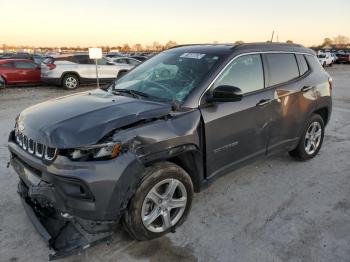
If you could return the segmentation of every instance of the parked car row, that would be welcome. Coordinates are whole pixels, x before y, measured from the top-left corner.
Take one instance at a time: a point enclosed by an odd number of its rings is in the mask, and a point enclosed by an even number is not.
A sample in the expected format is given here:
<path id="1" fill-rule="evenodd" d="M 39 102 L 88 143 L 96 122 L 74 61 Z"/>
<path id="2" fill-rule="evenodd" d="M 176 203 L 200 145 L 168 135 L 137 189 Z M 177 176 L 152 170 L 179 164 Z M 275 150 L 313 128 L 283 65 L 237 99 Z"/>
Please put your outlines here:
<path id="1" fill-rule="evenodd" d="M 350 63 L 350 55 L 349 53 L 345 53 L 343 54 L 337 54 L 337 58 L 336 63 Z"/>
<path id="2" fill-rule="evenodd" d="M 317 56 L 319 61 L 323 67 L 327 66 L 331 66 L 335 63 L 339 64 L 342 63 L 350 63 L 350 53 L 338 52 L 339 53 L 334 52 L 330 52 L 328 51 L 324 52 L 319 50 Z"/>
<path id="3" fill-rule="evenodd" d="M 38 64 L 30 59 L 14 58 L 12 57 L 0 59 L 0 76 L 7 85 L 14 85 L 18 84 L 25 85 L 38 84 L 42 82 L 58 86 L 61 86 L 67 89 L 76 89 L 82 84 L 87 84 L 96 82 L 96 68 L 95 61 L 90 59 L 87 53 L 79 53 L 77 54 L 59 55 L 55 57 L 48 57 Z M 112 61 L 105 58 L 97 60 L 98 74 L 100 83 L 105 84 L 112 81 L 117 77 L 122 75 L 137 65 L 141 63 L 141 61 L 131 58 L 122 58 L 125 60 L 119 61 Z"/>
<path id="4" fill-rule="evenodd" d="M 5 54 L 0 55 L 0 60 L 7 59 L 27 59 L 31 60 L 37 64 L 41 64 L 41 62 L 47 57 L 39 54 L 20 53 L 7 53 Z"/>

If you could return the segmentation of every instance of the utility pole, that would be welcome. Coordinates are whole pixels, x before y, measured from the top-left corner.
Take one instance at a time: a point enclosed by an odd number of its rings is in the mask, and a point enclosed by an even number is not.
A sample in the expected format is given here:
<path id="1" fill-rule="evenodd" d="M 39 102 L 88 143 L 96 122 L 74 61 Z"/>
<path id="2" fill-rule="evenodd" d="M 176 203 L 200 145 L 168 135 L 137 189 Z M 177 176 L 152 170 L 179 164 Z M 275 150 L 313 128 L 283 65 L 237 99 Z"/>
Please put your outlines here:
<path id="1" fill-rule="evenodd" d="M 100 88 L 99 84 L 98 69 L 97 59 L 95 59 L 96 73 L 97 84 L 97 88 Z"/>
<path id="2" fill-rule="evenodd" d="M 272 32 L 271 41 L 269 42 L 273 42 L 274 34 L 274 29 Z"/>

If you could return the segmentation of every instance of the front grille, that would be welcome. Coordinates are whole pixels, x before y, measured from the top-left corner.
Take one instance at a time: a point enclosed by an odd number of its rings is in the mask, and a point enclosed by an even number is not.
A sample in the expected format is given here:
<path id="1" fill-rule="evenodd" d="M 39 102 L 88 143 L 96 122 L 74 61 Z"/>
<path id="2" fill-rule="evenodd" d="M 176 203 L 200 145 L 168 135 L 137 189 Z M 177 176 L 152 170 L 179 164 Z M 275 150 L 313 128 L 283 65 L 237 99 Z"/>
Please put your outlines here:
<path id="1" fill-rule="evenodd" d="M 22 149 L 30 154 L 42 159 L 46 160 L 51 161 L 56 157 L 57 153 L 57 149 L 46 146 L 40 143 L 33 140 L 33 139 L 29 138 L 17 130 L 15 132 L 15 136 L 16 142 Z"/>

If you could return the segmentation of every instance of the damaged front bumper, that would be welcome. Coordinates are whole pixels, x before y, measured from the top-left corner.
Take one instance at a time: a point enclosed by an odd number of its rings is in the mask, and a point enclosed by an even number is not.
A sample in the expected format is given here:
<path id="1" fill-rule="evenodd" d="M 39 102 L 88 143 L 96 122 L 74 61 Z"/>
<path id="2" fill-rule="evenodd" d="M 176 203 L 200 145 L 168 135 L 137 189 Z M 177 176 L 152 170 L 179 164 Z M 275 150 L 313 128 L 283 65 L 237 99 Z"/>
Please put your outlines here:
<path id="1" fill-rule="evenodd" d="M 47 243 L 55 252 L 49 259 L 55 259 L 72 254 L 102 241 L 108 241 L 111 237 L 114 227 L 118 222 L 127 206 L 128 202 L 133 195 L 144 171 L 144 166 L 132 153 L 125 153 L 112 160 L 104 161 L 80 162 L 74 162 L 63 156 L 58 156 L 50 163 L 46 163 L 25 151 L 14 142 L 11 135 L 8 146 L 11 153 L 11 165 L 19 176 L 18 192 L 21 197 L 24 208 L 38 231 Z"/>
<path id="2" fill-rule="evenodd" d="M 91 246 L 111 239 L 112 231 L 93 234 L 91 234 L 84 230 L 82 226 L 74 219 L 70 218 L 64 218 L 55 210 L 53 208 L 40 206 L 34 199 L 34 201 L 28 197 L 28 190 L 21 180 L 18 185 L 18 193 L 20 194 L 22 203 L 25 211 L 38 232 L 42 237 L 50 249 L 54 250 L 54 253 L 49 255 L 49 259 L 52 260 L 58 259 L 78 252 Z"/>

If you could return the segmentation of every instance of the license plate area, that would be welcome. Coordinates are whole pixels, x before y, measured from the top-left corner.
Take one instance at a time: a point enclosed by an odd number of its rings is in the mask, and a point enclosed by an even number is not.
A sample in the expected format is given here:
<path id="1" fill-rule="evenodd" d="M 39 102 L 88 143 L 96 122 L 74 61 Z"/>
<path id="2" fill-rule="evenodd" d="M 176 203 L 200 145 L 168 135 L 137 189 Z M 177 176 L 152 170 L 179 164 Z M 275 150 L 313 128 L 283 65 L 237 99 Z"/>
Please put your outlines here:
<path id="1" fill-rule="evenodd" d="M 27 186 L 27 187 L 38 186 L 41 180 L 40 175 L 35 172 L 32 168 L 28 167 L 24 164 L 17 158 L 16 157 L 11 160 L 11 163 L 14 169 L 23 181 Z"/>

